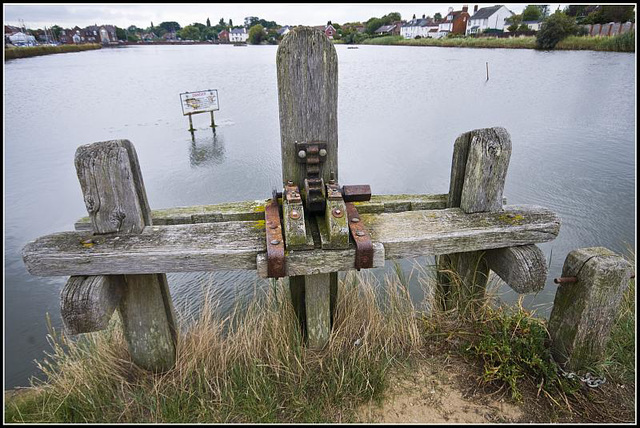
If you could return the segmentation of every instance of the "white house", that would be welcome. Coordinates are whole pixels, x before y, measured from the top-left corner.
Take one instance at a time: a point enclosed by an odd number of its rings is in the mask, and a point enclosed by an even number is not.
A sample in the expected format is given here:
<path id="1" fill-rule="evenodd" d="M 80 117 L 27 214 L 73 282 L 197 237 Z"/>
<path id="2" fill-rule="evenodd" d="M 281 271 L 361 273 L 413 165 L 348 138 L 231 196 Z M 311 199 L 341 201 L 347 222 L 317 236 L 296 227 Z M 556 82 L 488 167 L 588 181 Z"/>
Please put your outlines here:
<path id="1" fill-rule="evenodd" d="M 541 27 L 543 21 L 539 20 L 540 21 L 523 21 L 522 24 L 525 24 L 530 29 L 528 30 L 539 31 Z"/>
<path id="2" fill-rule="evenodd" d="M 287 34 L 291 31 L 291 27 L 287 25 L 284 26 L 277 30 L 277 34 L 280 36 L 283 36 Z"/>
<path id="3" fill-rule="evenodd" d="M 400 34 L 406 39 L 413 39 L 419 36 L 422 38 L 429 37 L 433 37 L 434 32 L 430 30 L 435 29 L 437 32 L 438 24 L 434 23 L 431 18 L 426 18 L 423 14 L 423 17 L 410 20 L 400 28 Z"/>
<path id="4" fill-rule="evenodd" d="M 503 5 L 496 5 L 494 6 L 482 8 L 474 12 L 474 13 L 470 18 L 467 27 L 466 34 L 476 34 L 487 30 L 488 29 L 504 30 L 509 25 L 505 23 L 505 19 L 514 15 L 515 14 Z"/>
<path id="5" fill-rule="evenodd" d="M 247 28 L 237 28 L 229 31 L 229 41 L 232 42 L 246 42 L 248 39 L 248 33 L 246 29 Z"/>

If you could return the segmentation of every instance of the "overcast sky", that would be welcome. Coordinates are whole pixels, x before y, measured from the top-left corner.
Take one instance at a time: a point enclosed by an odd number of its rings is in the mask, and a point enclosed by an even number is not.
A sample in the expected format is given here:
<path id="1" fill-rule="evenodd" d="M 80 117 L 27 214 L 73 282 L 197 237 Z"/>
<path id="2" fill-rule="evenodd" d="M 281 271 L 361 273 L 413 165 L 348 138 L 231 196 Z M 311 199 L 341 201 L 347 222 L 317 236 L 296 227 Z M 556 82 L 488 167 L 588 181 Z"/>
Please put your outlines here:
<path id="1" fill-rule="evenodd" d="M 26 26 L 33 29 L 56 24 L 63 27 L 71 27 L 77 25 L 81 27 L 96 24 L 112 24 L 123 28 L 132 25 L 145 28 L 152 22 L 156 25 L 164 21 L 177 21 L 182 27 L 196 22 L 205 23 L 208 17 L 213 25 L 223 17 L 227 23 L 230 17 L 235 25 L 241 25 L 246 16 L 254 16 L 283 25 L 322 25 L 329 21 L 342 24 L 346 22 L 365 21 L 372 17 L 380 17 L 390 12 L 399 12 L 403 19 L 411 19 L 413 15 L 420 16 L 424 14 L 432 16 L 439 11 L 444 16 L 450 6 L 459 11 L 463 3 L 374 3 L 370 4 L 358 3 L 224 3 L 201 4 L 199 3 L 163 4 L 154 5 L 145 3 L 137 4 L 34 4 L 4 3 L 4 24 L 9 25 L 20 26 L 20 20 L 24 20 Z M 520 13 L 527 4 L 504 4 L 515 13 Z M 476 3 L 467 3 L 471 14 Z M 559 4 L 550 4 L 551 12 L 557 8 Z M 495 5 L 478 3 L 479 8 Z"/>

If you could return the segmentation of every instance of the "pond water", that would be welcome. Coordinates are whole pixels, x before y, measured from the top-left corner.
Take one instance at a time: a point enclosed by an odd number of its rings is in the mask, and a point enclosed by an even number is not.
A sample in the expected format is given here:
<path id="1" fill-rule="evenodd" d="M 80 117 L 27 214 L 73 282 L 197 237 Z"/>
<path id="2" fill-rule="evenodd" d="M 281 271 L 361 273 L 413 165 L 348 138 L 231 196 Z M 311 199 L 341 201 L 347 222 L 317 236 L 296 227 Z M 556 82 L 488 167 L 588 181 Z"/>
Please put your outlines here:
<path id="1" fill-rule="evenodd" d="M 60 328 L 59 294 L 67 278 L 30 276 L 22 263 L 21 250 L 28 241 L 43 235 L 73 229 L 73 222 L 87 214 L 72 160 L 77 146 L 110 139 L 129 139 L 136 147 L 151 208 L 161 208 L 268 198 L 281 179 L 280 143 L 274 46 L 197 46 L 136 46 L 14 60 L 5 63 L 5 289 L 5 388 L 28 385 L 28 377 L 38 373 L 32 360 L 42 358 L 47 347 L 45 314 L 50 313 L 53 326 Z M 566 254 L 577 247 L 605 246 L 623 254 L 635 247 L 635 54 L 581 51 L 543 52 L 528 50 L 369 46 L 352 49 L 337 44 L 339 63 L 339 163 L 341 183 L 370 184 L 374 194 L 447 193 L 454 138 L 470 129 L 504 126 L 512 136 L 512 155 L 504 192 L 509 204 L 537 204 L 558 212 L 563 221 L 558 239 L 541 245 L 550 262 L 549 279 L 544 291 L 525 298 L 525 305 L 547 317 L 556 289 L 552 279 L 560 274 Z M 196 312 L 207 287 L 224 311 L 265 284 L 252 272 L 228 271 L 196 274 L 168 274 L 170 289 L 177 309 L 182 315 Z M 209 115 L 194 115 L 195 141 L 187 131 L 188 119 L 182 116 L 179 92 L 218 88 L 220 108 L 216 115 L 217 132 L 211 132 Z M 518 296 L 504 287 L 504 300 L 513 301 Z M 419 286 L 412 284 L 414 299 L 420 300 Z M 380 277 L 393 266 L 375 270 Z M 400 264 L 405 271 L 411 271 L 411 262 Z M 491 79 L 486 80 L 486 62 Z"/>

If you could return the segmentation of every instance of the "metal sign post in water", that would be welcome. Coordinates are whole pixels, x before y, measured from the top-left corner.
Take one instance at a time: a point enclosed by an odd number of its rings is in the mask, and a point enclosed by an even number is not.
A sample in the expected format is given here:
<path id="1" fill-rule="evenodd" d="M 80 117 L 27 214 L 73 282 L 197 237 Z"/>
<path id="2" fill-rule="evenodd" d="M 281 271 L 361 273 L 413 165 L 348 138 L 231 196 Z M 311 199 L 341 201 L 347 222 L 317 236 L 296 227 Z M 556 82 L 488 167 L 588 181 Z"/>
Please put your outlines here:
<path id="1" fill-rule="evenodd" d="M 212 112 L 219 110 L 218 96 L 217 89 L 210 89 L 196 92 L 186 92 L 180 94 L 181 103 L 183 114 L 189 116 L 189 131 L 193 133 L 195 130 L 192 123 L 192 115 L 194 114 L 210 112 L 211 116 L 211 127 L 215 130 L 214 113 Z"/>

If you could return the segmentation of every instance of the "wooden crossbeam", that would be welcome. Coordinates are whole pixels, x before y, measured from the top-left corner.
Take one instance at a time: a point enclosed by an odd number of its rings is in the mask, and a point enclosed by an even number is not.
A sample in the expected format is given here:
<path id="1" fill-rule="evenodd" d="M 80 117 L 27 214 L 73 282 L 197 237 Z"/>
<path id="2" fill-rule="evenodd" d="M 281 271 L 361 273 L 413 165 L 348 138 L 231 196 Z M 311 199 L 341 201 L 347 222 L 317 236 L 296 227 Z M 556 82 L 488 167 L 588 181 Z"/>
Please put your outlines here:
<path id="1" fill-rule="evenodd" d="M 151 215 L 154 226 L 163 225 L 190 224 L 214 222 L 264 220 L 264 205 L 270 200 L 262 200 L 233 202 L 218 204 L 180 207 L 152 210 Z M 428 194 L 408 195 L 372 195 L 369 201 L 355 203 L 360 214 L 419 210 L 444 209 L 447 203 L 448 194 Z M 75 223 L 75 230 L 91 230 L 91 225 L 89 217 L 83 217 Z"/>
<path id="2" fill-rule="evenodd" d="M 139 274 L 158 272 L 179 272 L 242 269 L 257 269 L 256 256 L 265 252 L 264 221 L 235 221 L 227 222 L 164 226 L 148 226 L 139 234 L 122 234 L 94 235 L 90 232 L 64 232 L 45 236 L 28 243 L 23 250 L 23 258 L 30 274 L 42 276 L 73 275 Z M 465 214 L 459 208 L 411 211 L 396 213 L 364 214 L 360 217 L 370 230 L 373 242 L 383 244 L 386 259 L 402 258 L 482 250 L 545 242 L 555 239 L 559 231 L 560 219 L 556 214 L 545 208 L 529 205 L 506 206 L 499 212 Z M 314 273 L 323 262 L 323 256 L 315 257 L 300 257 L 298 262 L 289 256 L 289 269 Z M 341 270 L 353 269 L 355 250 L 354 257 L 344 257 Z M 93 245 L 82 244 L 88 239 L 93 239 Z"/>

